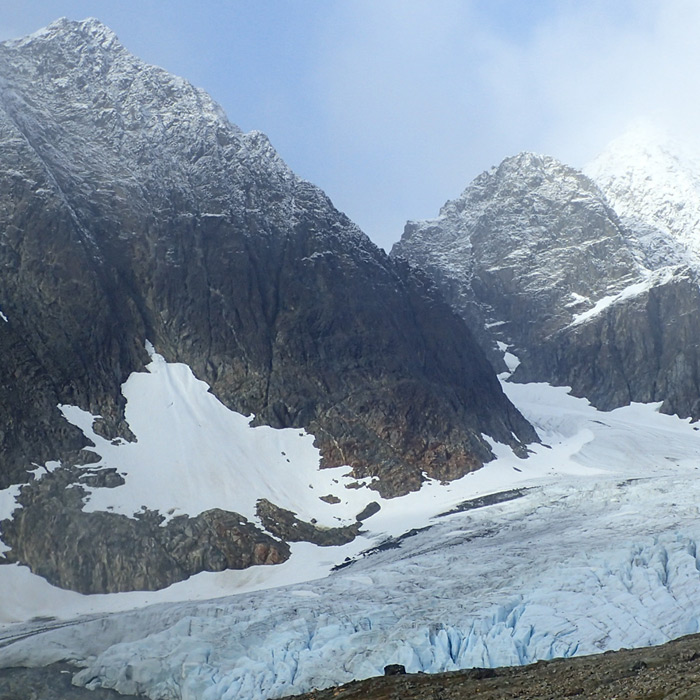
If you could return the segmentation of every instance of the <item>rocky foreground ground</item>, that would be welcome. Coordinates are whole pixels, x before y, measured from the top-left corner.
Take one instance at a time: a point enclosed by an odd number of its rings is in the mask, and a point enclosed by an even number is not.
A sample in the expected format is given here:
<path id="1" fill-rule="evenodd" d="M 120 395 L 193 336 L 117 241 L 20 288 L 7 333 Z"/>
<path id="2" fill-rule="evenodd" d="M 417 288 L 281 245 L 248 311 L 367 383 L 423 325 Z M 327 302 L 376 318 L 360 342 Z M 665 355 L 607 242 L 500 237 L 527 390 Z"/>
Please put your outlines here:
<path id="1" fill-rule="evenodd" d="M 295 696 L 294 700 L 461 700 L 504 700 L 511 697 L 526 700 L 559 700 L 566 698 L 609 700 L 700 700 L 700 635 L 696 634 L 655 647 L 606 653 L 599 655 L 542 662 L 528 666 L 491 669 L 473 669 L 442 674 L 414 674 L 379 677 Z M 92 691 L 71 686 L 72 668 L 66 664 L 57 664 L 48 668 L 0 670 L 0 700 L 124 700 L 124 696 L 109 690 Z"/>
<path id="2" fill-rule="evenodd" d="M 585 698 L 605 700 L 695 700 L 700 698 L 700 635 L 692 635 L 657 647 L 606 653 L 599 655 L 542 662 L 528 666 L 491 669 L 473 669 L 436 675 L 418 674 L 379 677 L 352 683 L 340 687 L 294 696 L 294 700 L 411 700 L 503 700 L 507 698 L 519 698 L 523 700 L 559 700 L 563 698 Z"/>

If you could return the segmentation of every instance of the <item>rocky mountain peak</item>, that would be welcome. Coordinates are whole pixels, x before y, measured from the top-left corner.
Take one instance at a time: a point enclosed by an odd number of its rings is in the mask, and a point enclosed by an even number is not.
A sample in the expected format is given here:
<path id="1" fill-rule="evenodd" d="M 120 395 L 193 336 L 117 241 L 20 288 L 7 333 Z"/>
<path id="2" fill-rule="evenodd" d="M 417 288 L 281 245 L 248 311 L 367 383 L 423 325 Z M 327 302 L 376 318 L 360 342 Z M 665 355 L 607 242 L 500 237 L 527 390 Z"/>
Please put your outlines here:
<path id="1" fill-rule="evenodd" d="M 63 17 L 56 20 L 45 27 L 27 36 L 17 39 L 3 42 L 7 45 L 17 47 L 50 42 L 55 45 L 56 41 L 74 43 L 84 48 L 90 45 L 114 48 L 121 46 L 115 33 L 97 18 L 91 17 L 78 21 Z"/>
<path id="2" fill-rule="evenodd" d="M 96 18 L 74 21 L 63 18 L 24 39 L 0 43 L 0 106 L 62 188 L 67 177 L 72 189 L 82 172 L 104 172 L 104 187 L 95 187 L 98 196 L 115 181 L 137 200 L 142 199 L 144 185 L 162 197 L 161 207 L 170 208 L 173 198 L 185 199 L 195 214 L 195 199 L 200 212 L 223 214 L 227 204 L 256 207 L 243 200 L 233 183 L 243 175 L 265 171 L 277 187 L 289 189 L 297 179 L 261 131 L 245 134 L 227 118 L 221 107 L 205 92 L 185 80 L 134 56 L 120 43 L 115 33 Z M 216 170 L 218 186 L 202 183 Z"/>
<path id="3" fill-rule="evenodd" d="M 514 196 L 524 193 L 553 197 L 558 193 L 574 190 L 579 194 L 583 192 L 599 197 L 599 193 L 593 182 L 587 182 L 587 178 L 580 172 L 551 156 L 527 152 L 522 152 L 514 156 L 505 158 L 499 165 L 493 167 L 479 176 L 467 187 L 456 201 L 472 200 L 477 193 L 490 196 Z"/>
<path id="4" fill-rule="evenodd" d="M 407 223 L 402 240 L 393 247 L 392 255 L 405 257 L 413 264 L 426 270 L 441 286 L 454 307 L 474 326 L 496 328 L 497 340 L 520 347 L 528 347 L 533 332 L 541 338 L 572 321 L 575 315 L 590 308 L 597 299 L 625 288 L 640 273 L 640 266 L 616 215 L 596 185 L 582 173 L 549 156 L 520 153 L 477 177 L 458 198 L 445 204 L 436 220 Z"/>
<path id="5" fill-rule="evenodd" d="M 509 348 L 514 381 L 545 381 L 571 387 L 572 392 L 607 410 L 632 401 L 661 401 L 665 411 L 693 417 L 700 415 L 699 356 L 689 338 L 700 337 L 697 273 L 700 259 L 700 169 L 663 133 L 642 124 L 616 142 L 586 170 L 589 176 L 548 157 L 522 152 L 476 178 L 457 199 L 447 203 L 436 220 L 407 223 L 403 238 L 391 252 L 426 270 L 460 314 L 472 324 L 496 368 L 503 368 L 503 350 Z M 520 359 L 516 369 L 512 355 Z"/>
<path id="6" fill-rule="evenodd" d="M 129 59 L 136 60 L 125 48 L 112 30 L 95 18 L 90 18 L 80 21 L 71 20 L 64 17 L 55 21 L 44 28 L 23 38 L 1 42 L 2 52 L 26 57 L 18 66 L 20 71 L 43 83 L 43 79 L 50 76 L 52 80 L 68 77 L 71 71 L 105 73 L 109 71 L 111 64 Z"/>
<path id="7" fill-rule="evenodd" d="M 229 122 L 210 97 L 183 80 L 134 58 L 100 23 L 63 20 L 26 40 L 0 44 L 0 231 L 0 306 L 5 320 L 0 338 L 0 447 L 3 457 L 0 486 L 23 484 L 20 520 L 2 523 L 8 560 L 25 562 L 59 584 L 90 591 L 165 585 L 143 571 L 162 567 L 152 556 L 171 546 L 160 541 L 163 504 L 144 521 L 131 512 L 84 513 L 80 483 L 96 489 L 114 485 L 123 451 L 115 457 L 106 452 L 139 436 L 130 425 L 123 386 L 148 363 L 147 346 L 167 364 L 186 365 L 228 411 L 255 417 L 255 427 L 304 429 L 313 434 L 323 467 L 338 467 L 388 498 L 419 489 L 425 479 L 451 480 L 475 469 L 494 456 L 486 435 L 525 456 L 525 443 L 538 440 L 533 429 L 510 403 L 473 336 L 425 277 L 388 258 L 315 186 L 295 176 L 261 132 L 243 133 Z M 204 568 L 283 559 L 288 551 L 267 539 L 279 532 L 269 523 L 267 536 L 241 522 L 256 512 L 217 512 L 220 505 L 172 525 L 167 540 L 182 540 L 182 528 L 203 535 L 192 556 L 179 550 L 168 583 Z M 239 474 L 270 472 L 255 454 L 227 475 L 236 490 L 256 493 Z M 197 473 L 222 460 L 196 448 L 207 439 L 196 429 L 187 467 Z M 86 531 L 104 533 L 87 543 L 80 572 L 65 544 Z M 108 533 L 118 531 L 117 541 L 140 543 L 145 559 L 111 554 Z M 46 502 L 68 482 L 77 484 L 73 499 L 47 515 Z M 48 462 L 61 464 L 40 486 L 31 482 L 33 469 Z M 167 471 L 174 461 L 160 451 L 142 468 Z M 85 426 L 68 420 L 64 407 L 87 414 Z M 136 560 L 138 571 L 106 562 Z M 282 518 L 281 503 L 270 503 L 275 518 Z M 229 553 L 229 535 L 239 542 Z M 291 510 L 286 521 L 300 526 Z"/>

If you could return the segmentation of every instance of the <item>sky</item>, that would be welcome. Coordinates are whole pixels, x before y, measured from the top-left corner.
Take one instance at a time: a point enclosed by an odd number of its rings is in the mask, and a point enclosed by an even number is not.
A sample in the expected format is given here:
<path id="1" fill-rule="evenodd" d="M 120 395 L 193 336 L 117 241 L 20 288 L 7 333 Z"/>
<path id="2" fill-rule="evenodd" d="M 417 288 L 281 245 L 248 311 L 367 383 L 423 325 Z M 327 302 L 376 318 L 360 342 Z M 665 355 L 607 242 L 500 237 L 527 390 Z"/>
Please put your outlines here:
<path id="1" fill-rule="evenodd" d="M 263 131 L 295 173 L 321 187 L 377 244 L 388 250 L 400 237 L 406 220 L 434 218 L 445 201 L 454 198 L 480 173 L 521 150 L 549 154 L 579 168 L 638 117 L 651 118 L 682 139 L 695 139 L 700 121 L 700 4 L 697 0 L 201 0 L 0 0 L 0 40 L 26 35 L 63 16 L 73 19 L 96 17 L 112 28 L 129 51 L 207 90 L 241 129 Z"/>

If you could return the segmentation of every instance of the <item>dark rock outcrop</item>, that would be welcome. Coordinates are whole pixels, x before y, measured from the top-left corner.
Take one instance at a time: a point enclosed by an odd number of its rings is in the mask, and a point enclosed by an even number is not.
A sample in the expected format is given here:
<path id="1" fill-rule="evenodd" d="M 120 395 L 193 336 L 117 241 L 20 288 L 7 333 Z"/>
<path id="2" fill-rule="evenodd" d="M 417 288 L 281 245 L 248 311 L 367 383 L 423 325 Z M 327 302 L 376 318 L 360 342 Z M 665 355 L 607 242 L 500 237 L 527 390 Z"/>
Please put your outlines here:
<path id="1" fill-rule="evenodd" d="M 363 522 L 380 511 L 381 507 L 376 501 L 372 501 L 359 513 L 357 514 L 356 519 L 359 522 Z"/>
<path id="2" fill-rule="evenodd" d="M 146 696 L 126 696 L 109 689 L 99 688 L 92 690 L 74 686 L 71 681 L 75 671 L 75 667 L 66 663 L 57 663 L 47 667 L 31 668 L 12 668 L 0 669 L 0 700 L 146 700 Z"/>
<path id="3" fill-rule="evenodd" d="M 1 522 L 3 539 L 12 548 L 6 555 L 6 563 L 21 562 L 56 586 L 84 593 L 104 593 L 135 590 L 157 590 L 202 571 L 217 571 L 246 568 L 253 565 L 281 563 L 289 557 L 289 545 L 271 537 L 238 514 L 215 509 L 206 511 L 195 517 L 178 516 L 165 523 L 162 515 L 145 509 L 132 518 L 110 512 L 83 512 L 85 491 L 75 484 L 80 480 L 79 469 L 63 468 L 46 475 L 23 488 L 18 498 L 19 508 L 12 519 Z"/>
<path id="4" fill-rule="evenodd" d="M 260 499 L 257 504 L 256 512 L 266 530 L 283 540 L 287 542 L 297 542 L 304 541 L 323 546 L 337 546 L 353 541 L 360 531 L 360 523 L 342 527 L 323 527 L 313 523 L 305 522 L 296 517 L 295 513 L 277 506 L 266 499 Z"/>
<path id="5" fill-rule="evenodd" d="M 608 410 L 634 402 L 662 402 L 662 411 L 686 417 L 700 418 L 700 289 L 696 275 L 685 267 L 658 278 L 657 284 L 649 284 L 638 294 L 611 305 L 585 322 L 568 327 L 546 339 L 540 346 L 538 353 L 516 370 L 515 379 L 521 381 L 540 380 L 545 377 L 557 384 L 571 386 L 575 395 L 585 397 L 601 409 Z"/>
<path id="6" fill-rule="evenodd" d="M 405 666 L 400 664 L 391 664 L 384 667 L 384 676 L 390 676 L 405 675 L 406 671 Z"/>

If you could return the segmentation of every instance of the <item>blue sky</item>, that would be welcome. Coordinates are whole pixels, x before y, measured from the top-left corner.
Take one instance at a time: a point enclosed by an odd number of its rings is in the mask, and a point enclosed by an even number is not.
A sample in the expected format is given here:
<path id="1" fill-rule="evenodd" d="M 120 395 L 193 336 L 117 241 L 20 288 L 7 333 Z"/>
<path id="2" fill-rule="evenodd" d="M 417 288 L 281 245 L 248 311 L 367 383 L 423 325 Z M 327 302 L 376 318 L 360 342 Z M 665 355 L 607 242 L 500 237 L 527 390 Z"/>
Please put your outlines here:
<path id="1" fill-rule="evenodd" d="M 110 26 L 132 52 L 208 90 L 240 128 L 263 130 L 292 169 L 319 186 L 379 244 L 388 249 L 400 236 L 406 219 L 433 218 L 445 201 L 458 195 L 471 179 L 507 156 L 525 150 L 547 153 L 576 166 L 582 165 L 638 116 L 652 116 L 674 130 L 695 135 L 700 91 L 700 2 L 693 0 L 207 0 L 198 3 L 183 0 L 0 0 L 0 40 L 30 33 L 63 15 L 77 20 L 94 15 Z"/>

